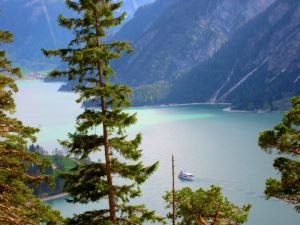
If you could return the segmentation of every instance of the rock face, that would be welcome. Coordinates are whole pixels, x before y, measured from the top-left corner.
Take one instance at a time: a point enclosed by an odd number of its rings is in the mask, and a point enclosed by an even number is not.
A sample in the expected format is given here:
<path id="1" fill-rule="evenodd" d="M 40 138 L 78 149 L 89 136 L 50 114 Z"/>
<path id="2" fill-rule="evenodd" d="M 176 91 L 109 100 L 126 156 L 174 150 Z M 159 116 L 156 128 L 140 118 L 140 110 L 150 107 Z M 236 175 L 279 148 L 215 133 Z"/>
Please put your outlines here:
<path id="1" fill-rule="evenodd" d="M 157 0 L 157 2 L 141 9 L 132 20 L 124 26 L 116 37 L 131 40 L 136 50 L 135 54 L 116 63 L 117 71 L 123 75 L 123 81 L 135 87 L 155 82 L 167 80 L 175 77 L 179 77 L 194 66 L 206 60 L 214 55 L 221 47 L 225 43 L 230 40 L 234 32 L 270 5 L 275 0 L 246 0 L 242 1 L 236 0 L 191 0 L 187 1 L 177 0 Z"/>
<path id="2" fill-rule="evenodd" d="M 182 102 L 189 101 L 230 102 L 237 108 L 248 109 L 263 109 L 270 110 L 284 107 L 289 97 L 300 94 L 300 2 L 297 0 L 278 0 L 260 15 L 248 23 L 234 34 L 232 39 L 211 59 L 195 67 L 180 79 L 173 81 L 173 86 L 165 100 Z"/>

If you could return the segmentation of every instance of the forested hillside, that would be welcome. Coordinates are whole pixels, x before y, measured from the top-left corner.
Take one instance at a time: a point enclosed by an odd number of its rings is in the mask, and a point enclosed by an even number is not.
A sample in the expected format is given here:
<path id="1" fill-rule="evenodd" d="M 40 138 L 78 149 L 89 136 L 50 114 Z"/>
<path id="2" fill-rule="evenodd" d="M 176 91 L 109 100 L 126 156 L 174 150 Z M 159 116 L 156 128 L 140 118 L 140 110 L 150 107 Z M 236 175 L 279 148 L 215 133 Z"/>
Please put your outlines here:
<path id="1" fill-rule="evenodd" d="M 180 79 L 174 81 L 170 93 L 166 99 L 172 102 L 200 101 L 217 102 L 229 102 L 233 103 L 234 107 L 242 109 L 260 109 L 271 110 L 281 108 L 285 108 L 289 97 L 300 94 L 300 60 L 299 55 L 300 51 L 300 2 L 296 0 L 279 0 L 267 10 L 238 31 L 233 37 L 214 57 L 202 64 L 194 68 Z"/>
<path id="2" fill-rule="evenodd" d="M 125 82 L 135 89 L 133 100 L 135 105 L 201 102 L 228 102 L 233 103 L 233 108 L 253 110 L 257 109 L 270 110 L 287 108 L 289 97 L 299 93 L 300 70 L 299 61 L 299 0 L 247 0 L 243 1 L 227 0 L 191 0 L 187 1 L 177 0 L 148 0 L 140 1 L 128 0 L 124 2 L 123 9 L 129 12 L 127 20 L 122 27 L 112 29 L 109 33 L 108 39 L 129 40 L 133 45 L 136 53 L 111 62 L 119 75 L 118 81 Z M 40 51 L 41 47 L 61 47 L 69 40 L 70 33 L 60 28 L 56 22 L 56 16 L 61 13 L 70 16 L 70 10 L 63 8 L 63 0 L 39 1 L 18 1 L 19 7 L 13 7 L 17 4 L 16 0 L 8 1 L 0 0 L 3 15 L 2 26 L 7 29 L 11 29 L 15 34 L 15 44 L 8 48 L 9 55 L 20 65 L 24 68 L 35 69 L 61 68 L 62 64 L 53 59 L 46 62 Z M 71 90 L 75 82 L 63 86 L 61 90 Z M 13 10 L 15 17 L 9 16 Z"/>
<path id="3" fill-rule="evenodd" d="M 288 107 L 288 97 L 299 94 L 300 69 L 299 58 L 300 14 L 299 1 L 293 0 L 263 1 L 203 1 L 184 2 L 178 1 L 168 7 L 155 22 L 149 23 L 146 30 L 131 39 L 136 47 L 138 53 L 116 64 L 117 70 L 124 75 L 124 80 L 134 86 L 136 90 L 134 101 L 138 105 L 153 104 L 183 103 L 200 102 L 228 102 L 233 103 L 233 108 L 252 110 L 258 109 L 269 110 L 284 109 Z M 121 29 L 120 33 L 132 29 L 135 18 Z M 190 12 L 187 16 L 184 12 Z"/>
<path id="4" fill-rule="evenodd" d="M 117 62 L 115 66 L 117 70 L 122 76 L 124 81 L 135 87 L 176 77 L 179 77 L 195 65 L 200 63 L 211 57 L 219 50 L 221 46 L 231 38 L 234 32 L 252 18 L 262 11 L 274 1 L 272 0 L 263 1 L 259 0 L 234 1 L 236 0 L 218 0 L 214 1 L 206 0 L 191 0 L 187 1 L 175 0 L 159 0 L 155 3 L 138 11 L 134 18 L 122 28 L 116 37 L 122 39 L 128 39 L 132 41 L 135 48 L 135 53 L 128 58 L 124 58 Z"/>

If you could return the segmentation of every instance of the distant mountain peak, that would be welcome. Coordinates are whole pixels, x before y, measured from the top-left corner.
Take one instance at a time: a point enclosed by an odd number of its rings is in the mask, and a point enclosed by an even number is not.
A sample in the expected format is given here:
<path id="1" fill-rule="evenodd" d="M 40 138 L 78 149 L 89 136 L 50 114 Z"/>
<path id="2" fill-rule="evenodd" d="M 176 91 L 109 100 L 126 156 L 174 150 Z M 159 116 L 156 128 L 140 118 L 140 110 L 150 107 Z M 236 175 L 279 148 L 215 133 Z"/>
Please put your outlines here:
<path id="1" fill-rule="evenodd" d="M 65 0 L 0 0 L 0 6 L 1 12 L 0 17 L 1 25 L 0 29 L 10 30 L 14 35 L 14 43 L 7 46 L 7 51 L 13 61 L 19 64 L 20 66 L 29 70 L 35 70 L 48 69 L 56 66 L 57 61 L 50 61 L 41 54 L 41 48 L 55 48 L 65 46 L 68 42 L 72 34 L 68 31 L 58 26 L 57 19 L 58 15 L 62 14 L 69 17 L 73 12 L 64 5 Z M 122 9 L 128 13 L 127 21 L 131 18 L 138 7 L 152 2 L 155 0 L 141 0 L 137 1 L 133 0 L 125 0 Z"/>

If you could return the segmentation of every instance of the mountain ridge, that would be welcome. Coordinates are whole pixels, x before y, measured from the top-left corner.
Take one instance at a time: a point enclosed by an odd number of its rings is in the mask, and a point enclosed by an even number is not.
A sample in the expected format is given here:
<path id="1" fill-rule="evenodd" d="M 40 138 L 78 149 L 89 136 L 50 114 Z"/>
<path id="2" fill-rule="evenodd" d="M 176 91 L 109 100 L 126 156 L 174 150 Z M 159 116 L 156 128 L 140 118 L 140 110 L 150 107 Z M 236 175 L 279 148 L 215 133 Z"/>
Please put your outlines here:
<path id="1" fill-rule="evenodd" d="M 232 0 L 191 0 L 187 1 L 177 0 L 159 0 L 139 8 L 129 21 L 121 27 L 119 31 L 113 35 L 112 39 L 130 40 L 135 48 L 135 54 L 123 57 L 121 60 L 112 62 L 115 69 L 122 77 L 118 82 L 125 82 L 135 89 L 133 100 L 135 105 L 145 105 L 177 103 L 190 103 L 197 102 L 216 103 L 231 102 L 235 109 L 253 110 L 257 109 L 270 110 L 282 109 L 288 107 L 288 100 L 291 96 L 300 94 L 300 2 L 296 0 L 248 0 L 244 1 Z M 36 37 L 16 35 L 16 44 L 8 48 L 13 60 L 19 56 L 24 52 L 31 56 L 26 59 L 28 64 L 39 62 L 40 46 L 48 45 L 54 47 L 53 37 L 57 31 L 53 30 L 54 35 L 40 34 L 39 41 L 36 46 L 31 44 L 24 48 L 19 49 L 19 45 L 23 41 L 31 43 Z M 63 45 L 69 36 L 59 32 L 56 46 Z M 29 29 L 36 29 L 49 22 L 43 13 L 43 19 L 42 23 Z M 72 89 L 72 83 L 68 83 L 61 90 L 68 90 Z M 51 0 L 46 4 L 62 4 L 57 0 Z M 153 1 L 152 0 L 146 0 L 138 2 L 142 5 Z M 25 2 L 35 4 L 41 1 L 21 1 Z M 55 61 L 49 61 L 46 65 L 52 64 L 57 65 Z M 36 14 L 42 13 L 46 10 L 42 8 Z M 28 28 L 22 26 L 21 33 Z M 134 2 L 127 0 L 127 6 Z M 18 9 L 16 15 L 22 10 Z M 0 0 L 0 5 L 5 1 Z"/>
<path id="2" fill-rule="evenodd" d="M 58 15 L 62 14 L 67 17 L 73 15 L 73 12 L 66 7 L 63 0 L 8 0 L 0 0 L 0 7 L 1 11 L 0 16 L 1 25 L 0 29 L 8 30 L 14 34 L 14 42 L 6 46 L 7 52 L 11 60 L 23 68 L 27 68 L 28 72 L 43 70 L 54 69 L 59 62 L 56 60 L 46 59 L 41 52 L 41 48 L 49 49 L 63 47 L 68 43 L 72 36 L 71 32 L 59 26 L 57 20 Z M 121 10 L 128 12 L 128 17 L 123 24 L 130 20 L 137 9 L 141 6 L 152 2 L 155 0 L 125 0 Z M 116 29 L 110 32 L 116 32 L 118 28 Z"/>
<path id="3" fill-rule="evenodd" d="M 183 101 L 176 97 L 186 89 L 185 98 L 193 97 L 208 102 L 231 102 L 236 108 L 249 109 L 259 109 L 272 110 L 281 108 L 282 105 L 287 105 L 289 97 L 300 94 L 299 76 L 300 72 L 300 62 L 299 58 L 300 42 L 300 2 L 293 0 L 286 0 L 282 1 L 277 1 L 268 9 L 236 33 L 232 40 L 217 53 L 215 57 L 205 63 L 194 68 L 182 79 L 174 82 L 175 83 L 172 90 L 166 99 L 173 99 L 177 98 L 177 101 Z M 189 90 L 194 90 L 197 89 L 197 93 Z"/>
<path id="4" fill-rule="evenodd" d="M 243 25 L 274 1 L 272 0 L 263 1 L 259 0 L 236 1 L 232 0 L 227 1 L 221 0 L 212 1 L 206 0 L 192 0 L 188 1 L 174 0 L 164 10 L 142 33 L 139 33 L 139 38 L 133 39 L 133 45 L 136 50 L 134 55 L 122 59 L 114 65 L 118 73 L 122 74 L 123 81 L 134 87 L 181 76 L 195 65 L 200 63 L 213 56 L 221 47 L 226 42 L 230 39 L 234 31 Z M 122 27 L 121 32 L 133 30 L 130 26 L 134 23 L 135 17 L 131 22 Z M 155 3 L 157 8 L 171 0 L 159 0 Z M 143 76 L 139 76 L 141 67 L 143 70 Z M 150 4 L 147 8 L 151 11 Z M 136 18 L 136 20 L 142 20 L 142 18 Z"/>

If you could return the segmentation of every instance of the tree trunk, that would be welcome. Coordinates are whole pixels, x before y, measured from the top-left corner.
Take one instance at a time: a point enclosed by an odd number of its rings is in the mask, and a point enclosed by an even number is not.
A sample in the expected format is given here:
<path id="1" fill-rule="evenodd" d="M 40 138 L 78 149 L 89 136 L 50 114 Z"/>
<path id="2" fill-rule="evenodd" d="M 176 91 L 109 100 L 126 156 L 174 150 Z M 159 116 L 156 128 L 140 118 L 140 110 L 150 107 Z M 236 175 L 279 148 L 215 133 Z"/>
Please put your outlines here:
<path id="1" fill-rule="evenodd" d="M 105 124 L 103 124 L 103 131 L 104 147 L 105 153 L 106 173 L 107 179 L 108 197 L 109 203 L 110 221 L 115 224 L 116 222 L 116 215 L 115 198 L 115 194 L 113 189 L 112 172 L 112 168 L 110 156 L 110 149 L 108 137 L 108 130 Z M 99 59 L 98 66 L 98 73 L 100 86 L 104 86 L 105 84 L 103 73 L 102 64 L 100 60 Z M 107 108 L 106 99 L 105 97 L 101 96 L 101 114 L 106 115 Z M 95 13 L 95 23 L 96 33 L 98 29 L 99 28 L 98 19 L 96 12 Z M 97 40 L 97 46 L 100 47 L 100 42 L 98 37 Z"/>
<path id="2" fill-rule="evenodd" d="M 200 225 L 209 225 L 208 222 L 206 222 L 200 215 L 196 220 L 197 224 Z"/>
<path id="3" fill-rule="evenodd" d="M 213 225 L 217 225 L 219 215 L 221 215 L 225 214 L 219 211 L 217 211 L 214 216 L 214 221 L 210 224 Z"/>
<path id="4" fill-rule="evenodd" d="M 110 218 L 111 222 L 115 223 L 116 221 L 115 197 L 115 194 L 113 188 L 112 173 L 112 169 L 110 155 L 110 149 L 108 137 L 108 132 L 107 128 L 105 124 L 103 124 L 103 131 L 104 147 L 105 153 L 106 173 L 107 177 L 108 193 L 109 204 Z M 101 110 L 104 116 L 105 115 L 106 115 L 107 106 L 105 97 L 101 96 Z M 104 86 L 101 64 L 99 62 L 98 70 L 99 74 L 100 84 L 102 86 Z"/>
<path id="5" fill-rule="evenodd" d="M 173 210 L 172 225 L 175 225 L 176 223 L 176 212 L 175 207 L 176 209 L 175 204 L 175 170 L 174 172 L 175 168 L 174 160 L 174 156 L 172 153 L 172 197 L 173 195 L 172 204 Z"/>

